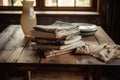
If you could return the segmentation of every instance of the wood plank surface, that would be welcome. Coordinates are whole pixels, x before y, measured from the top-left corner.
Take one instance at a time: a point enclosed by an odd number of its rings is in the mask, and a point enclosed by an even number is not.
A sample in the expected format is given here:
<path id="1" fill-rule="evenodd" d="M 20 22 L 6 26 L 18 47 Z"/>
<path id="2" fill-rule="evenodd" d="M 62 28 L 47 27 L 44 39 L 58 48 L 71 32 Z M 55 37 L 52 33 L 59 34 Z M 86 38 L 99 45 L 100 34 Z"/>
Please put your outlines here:
<path id="1" fill-rule="evenodd" d="M 10 37 L 9 42 L 7 37 L 7 40 L 8 41 L 4 46 L 2 50 L 0 50 L 0 62 L 9 62 L 16 63 L 14 62 L 21 63 L 38 63 L 47 64 L 45 63 L 54 64 L 102 64 L 102 62 L 95 58 L 91 56 L 85 55 L 80 55 L 82 56 L 76 55 L 74 55 L 70 53 L 57 56 L 56 56 L 49 58 L 42 58 L 41 60 L 40 55 L 40 51 L 35 50 L 30 46 L 30 42 L 28 43 L 28 39 L 26 39 L 25 40 L 24 35 L 21 28 L 20 29 L 20 25 L 12 25 L 7 28 L 7 33 L 9 30 L 14 32 L 14 35 L 12 32 L 11 35 L 10 34 L 9 39 Z M 110 43 L 114 44 L 114 41 L 112 40 L 111 39 L 101 27 L 98 27 L 98 31 L 96 32 L 95 36 L 84 37 L 81 39 L 87 43 L 97 45 L 104 43 Z M 1 41 L 5 41 L 1 39 L 3 39 L 4 38 L 0 39 Z M 29 45 L 25 46 L 26 44 L 27 42 L 28 44 Z M 8 32 L 6 35 L 9 34 Z M 13 28 L 8 28 L 11 27 Z M 5 31 L 6 33 L 6 30 Z"/>
<path id="2" fill-rule="evenodd" d="M 60 55 L 49 58 L 43 58 L 41 59 L 41 63 L 44 64 L 44 63 L 47 64 L 45 63 L 56 64 L 75 64 L 76 58 L 73 54 L 72 56 L 71 53 L 67 53 L 67 54 Z"/>
<path id="3" fill-rule="evenodd" d="M 14 34 L 18 28 L 17 26 L 15 27 L 14 27 L 11 25 L 9 26 L 4 30 L 0 33 L 0 49 L 4 48 L 5 44 L 9 41 Z"/>
<path id="4" fill-rule="evenodd" d="M 15 31 L 13 35 L 11 35 L 9 40 L 2 49 L 1 51 L 0 58 L 0 62 L 2 62 L 11 63 L 9 62 L 15 63 L 20 55 L 21 55 L 22 50 L 23 50 L 26 43 L 26 41 L 24 37 L 24 35 L 20 27 L 20 25 L 12 25 L 7 27 L 13 29 L 9 31 L 13 31 L 15 28 Z"/>
<path id="5" fill-rule="evenodd" d="M 11 48 L 14 47 L 10 45 L 6 42 L 9 42 L 13 37 L 13 36 L 16 32 L 17 29 L 18 31 L 18 26 L 14 27 L 10 25 L 11 26 L 9 26 L 4 30 L 0 33 L 0 62 L 5 62 L 11 53 L 13 51 L 15 50 Z M 11 49 L 11 52 L 10 51 Z"/>
<path id="6" fill-rule="evenodd" d="M 8 42 L 6 42 L 6 44 L 4 44 L 4 42 L 3 42 L 4 45 L 0 51 L 0 62 L 6 62 L 7 58 L 11 55 L 12 52 L 13 52 L 15 47 L 13 44 L 11 44 L 11 40 L 12 40 L 14 33 L 16 33 L 16 30 L 18 30 L 18 27 L 11 27 L 11 26 L 8 26 L 8 28 L 6 28 L 7 29 L 7 31 L 5 30 L 6 33 L 5 34 L 8 33 L 7 35 L 9 35 L 9 37 L 8 38 L 3 38 L 3 40 L 2 41 L 4 41 L 4 40 L 7 41 L 7 40 L 10 40 Z M 14 33 L 12 33 L 12 35 L 11 34 L 9 35 L 9 33 L 8 32 L 13 32 L 14 31 Z M 4 34 L 4 30 L 3 33 L 0 34 Z M 6 36 L 6 35 L 4 35 L 4 37 Z M 10 38 L 8 39 L 8 38 Z M 7 40 L 6 40 L 7 39 Z M 2 43 L 1 43 L 2 44 Z"/>
<path id="7" fill-rule="evenodd" d="M 15 46 L 14 50 L 9 57 L 6 62 L 16 62 L 21 54 L 22 50 L 23 50 L 26 43 L 25 38 L 24 40 L 24 35 L 19 25 L 19 28 L 16 32 L 12 39 L 11 38 L 10 44 L 11 42 L 13 46 L 14 44 L 13 48 Z"/>
<path id="8" fill-rule="evenodd" d="M 71 53 L 65 54 L 60 55 L 48 58 L 41 58 L 41 54 L 39 50 L 33 49 L 30 44 L 31 43 L 30 38 L 25 38 L 21 28 L 20 25 L 12 25 L 7 28 L 6 29 L 3 33 L 0 34 L 0 42 L 2 42 L 0 46 L 0 63 L 14 63 L 18 64 L 20 63 L 24 63 L 23 65 L 23 67 L 25 63 L 26 69 L 24 68 L 25 71 L 27 71 L 27 66 L 30 70 L 31 69 L 31 65 L 29 68 L 29 65 L 26 66 L 26 64 L 33 64 L 38 64 L 38 66 L 34 65 L 32 67 L 36 68 L 41 67 L 41 71 L 43 67 L 43 73 L 42 71 L 36 74 L 33 73 L 31 79 L 32 80 L 89 80 L 92 73 L 92 78 L 98 80 L 99 76 L 97 77 L 93 76 L 96 75 L 98 75 L 97 72 L 93 73 L 94 70 L 98 70 L 94 68 L 92 72 L 91 73 L 88 66 L 88 70 L 87 68 L 83 68 L 84 73 L 81 73 L 78 71 L 80 71 L 81 65 L 89 66 L 90 65 L 105 65 L 107 64 L 100 61 L 92 56 L 88 55 L 75 55 Z M 113 40 L 111 40 L 111 39 L 101 27 L 98 27 L 98 30 L 94 36 L 84 37 L 82 39 L 84 42 L 95 45 L 99 45 L 103 43 L 108 43 L 115 44 Z M 120 63 L 119 59 L 114 59 L 111 61 L 110 61 L 106 63 L 110 65 L 112 64 L 119 65 Z M 79 70 L 78 68 L 78 66 L 76 70 L 74 67 L 64 67 L 64 64 L 73 66 L 73 65 L 77 66 L 79 65 Z M 48 65 L 55 64 L 54 66 L 50 67 L 45 66 L 47 69 L 45 72 L 44 66 L 46 63 Z M 68 71 L 70 70 L 70 72 L 65 72 L 66 70 L 68 68 L 69 68 Z M 61 65 L 63 66 L 56 67 L 57 64 Z M 59 72 L 57 72 L 51 71 L 49 70 L 55 70 Z M 71 72 L 71 70 L 77 71 L 78 70 L 77 72 Z M 5 37 L 6 35 L 7 37 L 7 38 Z M 43 65 L 42 67 L 40 66 Z M 64 69 L 65 71 L 63 71 Z"/>
<path id="9" fill-rule="evenodd" d="M 30 44 L 32 42 L 29 40 L 28 44 L 24 49 L 20 57 L 17 62 L 18 63 L 38 63 L 39 65 L 40 59 L 40 51 L 32 48 Z"/>
<path id="10" fill-rule="evenodd" d="M 99 43 L 99 44 L 106 43 L 115 44 L 115 43 L 108 35 L 103 29 L 99 26 L 97 31 L 95 35 L 96 38 Z"/>

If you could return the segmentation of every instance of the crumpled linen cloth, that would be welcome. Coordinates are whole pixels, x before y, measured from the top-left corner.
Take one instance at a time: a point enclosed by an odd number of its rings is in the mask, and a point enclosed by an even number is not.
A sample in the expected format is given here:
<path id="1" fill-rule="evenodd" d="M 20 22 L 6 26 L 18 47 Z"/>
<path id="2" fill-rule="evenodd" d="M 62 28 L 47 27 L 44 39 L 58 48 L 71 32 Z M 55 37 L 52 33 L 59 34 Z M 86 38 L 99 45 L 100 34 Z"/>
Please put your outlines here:
<path id="1" fill-rule="evenodd" d="M 120 46 L 115 44 L 110 44 L 106 43 L 99 45 L 95 45 L 84 43 L 86 44 L 78 47 L 77 46 L 76 52 L 75 50 L 74 54 L 86 54 L 91 55 L 101 60 L 102 61 L 106 62 L 113 58 L 120 58 Z"/>

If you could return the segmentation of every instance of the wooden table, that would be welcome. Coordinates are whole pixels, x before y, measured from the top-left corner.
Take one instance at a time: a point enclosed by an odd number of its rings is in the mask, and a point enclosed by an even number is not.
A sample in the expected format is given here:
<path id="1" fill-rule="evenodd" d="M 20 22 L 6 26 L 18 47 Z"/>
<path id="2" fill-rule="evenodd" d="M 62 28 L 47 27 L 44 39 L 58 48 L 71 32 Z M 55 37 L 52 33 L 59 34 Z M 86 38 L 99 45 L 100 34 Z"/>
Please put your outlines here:
<path id="1" fill-rule="evenodd" d="M 21 29 L 20 25 L 9 25 L 4 31 L 0 33 L 0 70 L 2 73 L 4 79 L 5 79 L 6 75 L 3 74 L 9 71 L 25 71 L 27 76 L 26 79 L 30 79 L 30 71 L 38 71 L 36 70 L 45 71 L 78 71 L 76 72 L 81 71 L 84 73 L 84 80 L 88 80 L 90 79 L 90 75 L 89 72 L 92 71 L 92 79 L 95 80 L 100 80 L 100 74 L 102 69 L 107 67 L 111 68 L 109 67 L 119 67 L 120 63 L 120 59 L 113 59 L 105 63 L 91 56 L 87 55 L 81 55 L 65 54 L 49 58 L 41 58 L 40 53 L 39 51 L 33 49 L 30 45 L 30 38 L 24 38 L 24 35 Z M 101 27 L 98 27 L 98 30 L 94 36 L 85 37 L 82 39 L 86 42 L 93 44 L 99 45 L 103 43 L 107 43 L 116 44 L 112 40 L 105 32 Z M 4 80 L 3 79 L 0 79 L 0 80 Z"/>

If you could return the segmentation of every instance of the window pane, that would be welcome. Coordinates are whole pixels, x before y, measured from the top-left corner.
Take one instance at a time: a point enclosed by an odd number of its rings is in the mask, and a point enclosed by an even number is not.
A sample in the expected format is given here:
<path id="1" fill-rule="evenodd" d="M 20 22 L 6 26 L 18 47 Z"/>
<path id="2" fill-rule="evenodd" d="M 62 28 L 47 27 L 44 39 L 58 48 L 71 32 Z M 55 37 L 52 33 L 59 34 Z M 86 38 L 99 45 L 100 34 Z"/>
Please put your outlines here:
<path id="1" fill-rule="evenodd" d="M 24 0 L 13 0 L 13 6 L 22 6 L 22 1 Z M 34 1 L 34 4 L 32 5 L 36 6 L 36 0 L 25 0 L 28 1 Z"/>
<path id="2" fill-rule="evenodd" d="M 76 0 L 76 6 L 79 7 L 91 7 L 91 1 L 89 0 Z"/>
<path id="3" fill-rule="evenodd" d="M 79 11 L 77 10 L 82 11 L 96 11 L 98 6 L 97 7 L 97 2 L 100 0 L 24 0 L 26 1 L 34 1 L 33 7 L 34 6 L 36 10 L 43 10 L 41 9 L 48 10 L 58 10 L 62 11 L 65 10 L 63 11 L 67 10 L 68 11 L 75 10 Z M 21 10 L 21 7 L 16 7 L 18 6 L 22 6 L 22 3 L 21 3 L 23 0 L 0 0 L 0 6 L 9 6 L 7 7 L 0 7 L 0 10 L 13 10 L 11 9 L 16 10 Z M 37 1 L 37 5 L 36 3 Z"/>
<path id="4" fill-rule="evenodd" d="M 22 6 L 22 1 L 24 0 L 13 0 L 13 6 Z"/>
<path id="5" fill-rule="evenodd" d="M 0 6 L 12 6 L 12 0 L 1 0 L 0 2 Z"/>
<path id="6" fill-rule="evenodd" d="M 24 0 L 1 0 L 0 2 L 0 6 L 22 6 L 22 1 Z M 29 1 L 34 1 L 34 4 L 32 5 L 36 6 L 36 0 L 28 0 Z M 26 0 L 26 1 L 27 1 L 27 0 Z"/>
<path id="7" fill-rule="evenodd" d="M 91 0 L 45 0 L 45 6 L 52 7 L 58 6 L 59 7 L 76 7 L 74 6 L 81 7 L 91 7 Z"/>
<path id="8" fill-rule="evenodd" d="M 45 6 L 49 6 L 52 7 L 57 6 L 57 4 L 56 0 L 45 0 Z"/>
<path id="9" fill-rule="evenodd" d="M 74 5 L 75 0 L 58 0 L 58 7 L 73 7 Z"/>

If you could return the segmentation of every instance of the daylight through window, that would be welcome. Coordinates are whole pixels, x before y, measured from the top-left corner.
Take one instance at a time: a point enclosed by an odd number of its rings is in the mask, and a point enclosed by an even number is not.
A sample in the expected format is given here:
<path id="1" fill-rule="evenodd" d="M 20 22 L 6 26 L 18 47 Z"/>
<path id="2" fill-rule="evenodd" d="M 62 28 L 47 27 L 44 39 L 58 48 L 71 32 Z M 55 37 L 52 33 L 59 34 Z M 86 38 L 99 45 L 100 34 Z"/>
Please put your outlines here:
<path id="1" fill-rule="evenodd" d="M 45 6 L 48 7 L 91 7 L 91 0 L 69 0 L 69 3 L 68 0 L 45 0 Z"/>
<path id="2" fill-rule="evenodd" d="M 99 0 L 27 0 L 30 1 L 34 1 L 34 6 L 35 10 L 40 11 L 42 10 L 47 11 L 76 11 L 74 10 L 79 11 L 97 11 L 97 5 Z M 0 0 L 0 10 L 22 10 L 22 1 L 24 0 Z"/>

